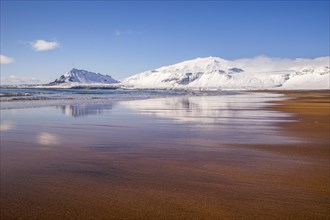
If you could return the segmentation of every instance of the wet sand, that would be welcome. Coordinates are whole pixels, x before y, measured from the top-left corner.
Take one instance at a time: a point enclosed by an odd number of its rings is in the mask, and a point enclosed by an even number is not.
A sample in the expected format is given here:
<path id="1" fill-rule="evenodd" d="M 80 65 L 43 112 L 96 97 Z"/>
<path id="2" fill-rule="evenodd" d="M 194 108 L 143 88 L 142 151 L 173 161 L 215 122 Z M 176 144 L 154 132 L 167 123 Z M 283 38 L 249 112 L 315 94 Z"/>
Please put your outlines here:
<path id="1" fill-rule="evenodd" d="M 33 127 L 28 123 L 20 125 L 20 130 L 1 134 L 1 219 L 329 219 L 330 194 L 329 185 L 329 91 L 325 92 L 285 92 L 285 95 L 293 99 L 275 102 L 280 105 L 264 108 L 268 110 L 293 114 L 288 118 L 295 121 L 274 121 L 276 133 L 270 134 L 268 143 L 250 144 L 249 139 L 249 126 L 245 125 L 238 132 L 248 130 L 245 137 L 247 144 L 227 142 L 206 135 L 215 129 L 221 129 L 221 124 L 216 127 L 204 125 L 195 129 L 194 125 L 169 121 L 158 116 L 137 116 L 132 113 L 121 114 L 121 109 L 114 109 L 109 114 L 118 114 L 104 130 L 97 130 L 101 123 L 75 126 L 74 118 L 68 127 L 64 124 L 54 124 L 46 129 L 61 132 L 63 140 L 41 133 L 37 144 L 31 138 L 29 129 L 44 129 L 42 123 Z M 99 140 L 105 136 L 111 138 L 111 147 Z M 273 143 L 271 139 L 275 134 L 286 141 Z M 87 129 L 91 136 L 81 137 L 80 132 Z M 120 120 L 132 120 L 133 125 L 129 126 Z M 15 138 L 18 134 L 26 139 Z M 71 141 L 80 138 L 79 142 Z"/>

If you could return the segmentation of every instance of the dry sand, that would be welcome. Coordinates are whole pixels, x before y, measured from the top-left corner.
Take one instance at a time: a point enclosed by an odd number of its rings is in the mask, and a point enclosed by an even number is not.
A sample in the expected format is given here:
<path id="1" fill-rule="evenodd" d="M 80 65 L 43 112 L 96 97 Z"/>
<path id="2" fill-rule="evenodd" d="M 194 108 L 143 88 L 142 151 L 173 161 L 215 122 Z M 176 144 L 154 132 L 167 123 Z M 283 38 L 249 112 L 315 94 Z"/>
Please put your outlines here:
<path id="1" fill-rule="evenodd" d="M 1 161 L 1 219 L 329 219 L 330 192 L 329 185 L 329 91 L 324 92 L 286 92 L 285 94 L 292 99 L 280 102 L 274 109 L 295 114 L 293 118 L 297 122 L 286 122 L 279 124 L 284 135 L 304 138 L 302 143 L 255 145 L 242 145 L 222 146 L 219 142 L 219 149 L 200 150 L 178 147 L 176 143 L 169 143 L 167 147 L 153 147 L 118 149 L 114 151 L 97 151 L 87 148 L 72 149 L 67 146 L 62 146 L 46 153 L 42 151 L 25 151 L 29 144 L 20 143 L 20 148 L 13 142 L 2 142 Z M 202 147 L 204 143 L 194 143 Z"/>

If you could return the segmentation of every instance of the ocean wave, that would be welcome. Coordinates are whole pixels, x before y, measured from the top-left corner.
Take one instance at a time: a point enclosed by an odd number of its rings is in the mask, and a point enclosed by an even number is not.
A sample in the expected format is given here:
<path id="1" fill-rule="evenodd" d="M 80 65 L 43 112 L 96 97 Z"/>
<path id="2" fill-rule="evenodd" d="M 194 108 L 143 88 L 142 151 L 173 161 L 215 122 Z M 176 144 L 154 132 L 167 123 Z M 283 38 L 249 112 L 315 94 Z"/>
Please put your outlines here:
<path id="1" fill-rule="evenodd" d="M 6 92 L 4 93 L 0 93 L 0 97 L 10 97 L 25 96 L 30 96 L 34 95 L 32 93 L 20 92 L 14 93 L 16 92 Z"/>

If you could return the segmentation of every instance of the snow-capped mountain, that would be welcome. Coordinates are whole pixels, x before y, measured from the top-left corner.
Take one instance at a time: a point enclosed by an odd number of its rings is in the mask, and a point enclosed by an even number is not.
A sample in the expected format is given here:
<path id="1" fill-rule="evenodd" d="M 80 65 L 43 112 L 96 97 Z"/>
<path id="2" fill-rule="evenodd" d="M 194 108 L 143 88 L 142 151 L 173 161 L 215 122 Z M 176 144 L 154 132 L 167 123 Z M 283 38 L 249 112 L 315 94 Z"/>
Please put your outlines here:
<path id="1" fill-rule="evenodd" d="M 232 61 L 226 60 L 216 57 L 208 57 L 206 58 L 199 58 L 160 68 L 140 73 L 132 76 L 126 79 L 122 82 L 123 85 L 138 88 L 210 88 L 233 89 L 271 89 L 275 88 L 284 89 L 330 89 L 330 71 L 329 67 L 330 57 L 324 57 L 313 59 L 297 59 L 293 60 L 285 59 L 273 59 L 266 57 L 258 57 L 251 59 L 243 59 Z"/>
<path id="2" fill-rule="evenodd" d="M 80 70 L 73 68 L 73 69 L 63 75 L 57 79 L 53 82 L 49 83 L 53 85 L 67 83 L 89 84 L 106 84 L 117 83 L 119 82 L 111 77 L 112 76 L 107 75 L 103 75 L 99 73 L 90 72 L 85 70 Z"/>

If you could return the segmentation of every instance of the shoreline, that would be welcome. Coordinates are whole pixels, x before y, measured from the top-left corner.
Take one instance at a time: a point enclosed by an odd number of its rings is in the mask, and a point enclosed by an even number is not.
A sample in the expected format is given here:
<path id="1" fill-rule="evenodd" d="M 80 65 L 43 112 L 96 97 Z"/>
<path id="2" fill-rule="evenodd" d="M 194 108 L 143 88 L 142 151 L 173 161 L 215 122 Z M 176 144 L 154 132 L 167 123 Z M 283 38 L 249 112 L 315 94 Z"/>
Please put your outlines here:
<path id="1" fill-rule="evenodd" d="M 274 102 L 280 104 L 273 107 L 279 111 L 286 112 L 294 114 L 294 118 L 296 122 L 285 124 L 283 124 L 285 130 L 289 132 L 300 134 L 303 137 L 319 144 L 324 144 L 329 145 L 330 133 L 329 127 L 330 119 L 330 91 L 311 91 L 307 93 L 302 92 L 298 91 L 290 91 L 286 92 L 280 92 L 289 98 L 286 100 L 276 101 Z"/>
<path id="2" fill-rule="evenodd" d="M 318 158 L 330 161 L 330 91 L 311 91 L 306 94 L 306 93 L 299 91 L 288 91 L 284 92 L 282 90 L 279 94 L 285 95 L 286 99 L 278 101 L 270 101 L 276 105 L 265 108 L 291 114 L 292 122 L 278 122 L 277 124 L 282 128 L 281 133 L 286 136 L 298 137 L 305 141 L 301 143 L 293 143 L 287 146 L 275 145 L 259 145 L 249 146 L 262 150 L 268 150 L 277 153 L 286 153 L 291 155 L 302 156 L 306 158 L 311 157 L 316 159 Z"/>

